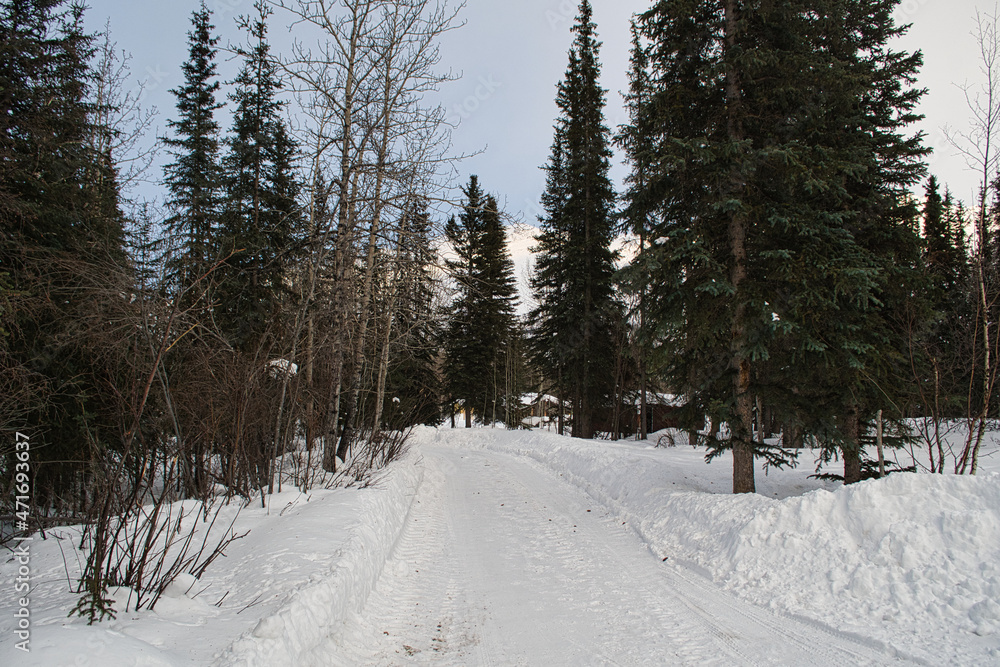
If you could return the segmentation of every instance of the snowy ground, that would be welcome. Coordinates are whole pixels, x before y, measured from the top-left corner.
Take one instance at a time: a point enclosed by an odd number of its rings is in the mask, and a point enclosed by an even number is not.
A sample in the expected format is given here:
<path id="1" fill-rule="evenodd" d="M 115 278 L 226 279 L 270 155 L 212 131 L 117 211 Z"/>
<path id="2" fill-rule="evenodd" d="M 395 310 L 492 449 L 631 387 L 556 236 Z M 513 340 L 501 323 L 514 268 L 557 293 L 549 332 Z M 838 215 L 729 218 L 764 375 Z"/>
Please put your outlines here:
<path id="1" fill-rule="evenodd" d="M 421 429 L 413 437 L 414 450 L 374 487 L 274 496 L 267 510 L 251 505 L 241 514 L 236 528 L 252 533 L 231 546 L 190 592 L 162 599 L 155 611 L 121 612 L 116 621 L 92 628 L 65 616 L 76 600 L 67 592 L 66 573 L 78 569 L 72 529 L 32 545 L 33 586 L 31 654 L 15 650 L 13 592 L 0 598 L 0 665 L 394 665 L 398 664 L 495 665 L 667 664 L 678 665 L 997 665 L 1000 659 L 1000 456 L 991 442 L 979 478 L 903 474 L 846 488 L 808 478 L 815 466 L 808 450 L 798 470 L 759 472 L 757 496 L 731 496 L 729 460 L 704 464 L 703 452 L 684 446 L 656 449 L 641 443 L 583 442 L 536 431 Z M 16 561 L 0 561 L 0 580 L 13 591 Z"/>
<path id="2" fill-rule="evenodd" d="M 31 653 L 15 649 L 14 623 L 15 594 L 0 596 L 0 665 L 146 666 L 209 665 L 223 655 L 245 657 L 245 664 L 297 664 L 298 656 L 321 644 L 331 627 L 361 610 L 400 531 L 423 471 L 412 459 L 404 460 L 371 488 L 316 490 L 306 494 L 287 492 L 271 496 L 265 510 L 258 501 L 241 511 L 235 527 L 237 532 L 251 531 L 244 539 L 234 542 L 187 593 L 162 598 L 153 611 L 122 611 L 128 592 L 120 591 L 117 620 L 89 627 L 79 618 L 66 618 L 77 597 L 69 592 L 68 578 L 78 578 L 85 556 L 78 551 L 79 533 L 75 528 L 49 531 L 47 540 L 31 542 Z M 0 565 L 0 582 L 12 592 L 18 563 L 6 553 Z M 218 522 L 229 526 L 225 518 L 238 510 L 232 506 Z"/>

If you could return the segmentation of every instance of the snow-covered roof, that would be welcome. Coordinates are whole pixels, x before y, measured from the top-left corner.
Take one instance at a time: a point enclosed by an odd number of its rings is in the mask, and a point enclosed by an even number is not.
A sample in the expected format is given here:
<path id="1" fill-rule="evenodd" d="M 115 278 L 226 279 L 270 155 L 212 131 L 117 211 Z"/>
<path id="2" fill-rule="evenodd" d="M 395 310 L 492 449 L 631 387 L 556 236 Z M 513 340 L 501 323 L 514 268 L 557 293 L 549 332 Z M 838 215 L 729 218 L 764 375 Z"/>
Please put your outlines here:
<path id="1" fill-rule="evenodd" d="M 551 395 L 545 394 L 527 393 L 521 395 L 520 399 L 521 405 L 534 405 L 543 401 L 557 405 L 560 403 L 559 399 Z"/>
<path id="2" fill-rule="evenodd" d="M 270 374 L 275 378 L 292 377 L 298 373 L 298 365 L 286 359 L 275 359 L 268 362 L 267 366 Z"/>
<path id="3" fill-rule="evenodd" d="M 683 396 L 666 393 L 646 392 L 646 401 L 648 405 L 657 405 L 669 407 L 682 407 L 686 402 Z M 635 392 L 631 397 L 633 405 L 639 406 L 641 401 L 641 392 Z"/>

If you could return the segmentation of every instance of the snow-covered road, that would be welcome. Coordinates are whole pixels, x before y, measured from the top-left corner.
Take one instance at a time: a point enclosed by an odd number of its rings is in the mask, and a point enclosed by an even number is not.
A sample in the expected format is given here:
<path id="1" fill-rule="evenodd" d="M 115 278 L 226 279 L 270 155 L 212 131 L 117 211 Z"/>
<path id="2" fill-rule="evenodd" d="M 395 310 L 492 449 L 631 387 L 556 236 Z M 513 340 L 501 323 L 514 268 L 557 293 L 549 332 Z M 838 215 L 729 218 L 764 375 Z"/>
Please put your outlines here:
<path id="1" fill-rule="evenodd" d="M 403 531 L 364 612 L 329 640 L 331 645 L 320 651 L 334 665 L 442 664 L 449 665 L 872 665 L 909 664 L 874 647 L 816 626 L 776 615 L 730 596 L 688 568 L 657 558 L 633 531 L 586 495 L 534 461 L 497 452 L 471 450 L 444 442 L 421 445 L 425 474 Z"/>
<path id="2" fill-rule="evenodd" d="M 250 506 L 227 504 L 209 540 L 209 523 L 184 520 L 198 543 L 213 544 L 230 530 L 241 536 L 189 589 L 166 592 L 154 609 L 129 607 L 136 593 L 122 586 L 111 589 L 117 618 L 92 626 L 68 613 L 80 598 L 74 587 L 88 554 L 78 526 L 54 529 L 31 540 L 30 654 L 16 647 L 18 596 L 0 596 L 0 665 L 288 667 L 376 665 L 906 665 L 992 667 L 1000 663 L 1000 433 L 990 433 L 979 476 L 899 474 L 846 487 L 811 478 L 816 454 L 805 450 L 799 466 L 782 471 L 758 469 L 758 494 L 729 495 L 731 464 L 725 456 L 707 465 L 703 448 L 663 446 L 683 434 L 662 433 L 648 442 L 583 441 L 546 432 L 419 427 L 410 438 L 411 451 L 372 478 L 348 487 L 314 488 L 305 494 L 291 487 Z M 13 553 L 0 554 L 0 580 L 13 584 L 23 565 Z M 189 499 L 171 506 L 175 516 L 192 516 L 198 505 Z"/>

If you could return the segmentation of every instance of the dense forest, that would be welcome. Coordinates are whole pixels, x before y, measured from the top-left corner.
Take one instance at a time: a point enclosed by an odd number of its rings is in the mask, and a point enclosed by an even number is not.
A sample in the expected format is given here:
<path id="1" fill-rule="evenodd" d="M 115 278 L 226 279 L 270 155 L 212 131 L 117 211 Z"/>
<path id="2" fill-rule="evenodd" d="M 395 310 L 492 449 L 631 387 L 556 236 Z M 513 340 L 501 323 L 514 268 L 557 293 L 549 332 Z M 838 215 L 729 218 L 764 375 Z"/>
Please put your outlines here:
<path id="1" fill-rule="evenodd" d="M 998 411 L 996 385 L 1000 348 L 1000 184 L 990 124 L 965 149 L 982 164 L 980 197 L 961 203 L 926 168 L 927 149 L 916 123 L 922 55 L 894 50 L 896 0 L 819 1 L 659 0 L 633 19 L 628 123 L 612 129 L 605 119 L 598 30 L 589 0 L 581 2 L 563 79 L 535 243 L 530 312 L 520 316 L 501 183 L 482 183 L 450 155 L 447 113 L 425 99 L 452 77 L 439 71 L 438 39 L 456 26 L 457 10 L 426 0 L 259 0 L 238 22 L 245 40 L 223 51 L 205 2 L 192 14 L 187 53 L 158 164 L 141 146 L 151 123 L 111 37 L 85 31 L 83 6 L 67 0 L 2 0 L 0 10 L 0 472 L 5 520 L 17 516 L 14 489 L 29 483 L 38 526 L 86 521 L 106 532 L 122 511 L 147 501 L 262 497 L 283 484 L 301 487 L 361 479 L 399 454 L 413 425 L 526 427 L 548 422 L 579 438 L 647 437 L 656 410 L 712 455 L 733 451 L 733 492 L 754 492 L 754 461 L 788 465 L 805 445 L 842 464 L 845 484 L 889 473 L 881 449 L 915 443 L 928 451 L 933 473 L 975 474 L 983 435 Z M 277 54 L 268 34 L 280 21 L 323 38 Z M 163 205 L 137 201 L 124 193 L 140 177 L 162 185 Z M 959 419 L 970 427 L 963 450 L 945 449 L 942 432 Z M 608 174 L 617 149 L 628 160 L 629 175 L 620 193 Z M 97 550 L 87 586 L 100 608 L 102 560 Z M 221 81 L 216 66 L 222 56 L 239 60 L 238 76 Z M 1000 54 L 995 34 L 979 23 L 983 53 Z M 30 467 L 18 455 L 21 439 L 32 442 Z M 988 107 L 982 122 L 995 123 L 1000 107 Z"/>

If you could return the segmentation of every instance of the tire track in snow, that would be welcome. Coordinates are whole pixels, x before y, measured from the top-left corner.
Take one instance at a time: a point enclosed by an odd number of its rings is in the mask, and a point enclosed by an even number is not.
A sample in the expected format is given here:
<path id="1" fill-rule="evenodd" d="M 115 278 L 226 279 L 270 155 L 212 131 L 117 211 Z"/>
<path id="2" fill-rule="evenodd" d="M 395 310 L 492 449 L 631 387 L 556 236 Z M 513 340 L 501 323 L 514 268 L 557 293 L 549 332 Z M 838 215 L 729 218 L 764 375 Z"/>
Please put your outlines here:
<path id="1" fill-rule="evenodd" d="M 508 640 L 501 648 L 507 664 L 662 664 L 689 665 L 733 664 L 733 659 L 720 656 L 720 645 L 706 636 L 690 620 L 648 600 L 635 601 L 631 573 L 623 565 L 630 561 L 602 548 L 607 535 L 586 530 L 584 519 L 594 519 L 563 496 L 568 489 L 571 497 L 581 495 L 570 487 L 549 494 L 553 481 L 493 454 L 443 449 L 426 450 L 429 459 L 458 457 L 465 474 L 455 476 L 455 486 L 456 528 L 470 535 L 468 543 L 473 555 L 468 564 L 495 581 L 483 589 L 498 636 Z M 623 537 L 612 530 L 610 540 L 617 541 Z M 638 554 L 648 561 L 648 552 Z"/>
<path id="2" fill-rule="evenodd" d="M 767 611 L 735 599 L 696 576 L 683 571 L 680 567 L 671 566 L 665 569 L 668 578 L 673 578 L 676 589 L 685 591 L 685 595 L 679 599 L 712 626 L 719 627 L 718 619 L 742 618 L 750 624 L 759 626 L 765 633 L 779 640 L 778 645 L 792 647 L 799 655 L 808 656 L 805 662 L 795 662 L 804 665 L 823 665 L 848 664 L 861 667 L 866 666 L 911 664 L 903 656 L 891 655 L 872 646 L 814 624 L 805 624 L 798 620 L 774 615 Z"/>
<path id="3" fill-rule="evenodd" d="M 643 583 L 642 575 L 631 568 L 618 567 L 608 570 L 608 576 L 613 577 L 617 588 L 632 591 L 642 598 L 641 611 L 634 620 L 644 622 L 664 635 L 673 654 L 671 664 L 709 665 L 724 665 L 741 664 L 751 666 L 763 665 L 742 649 L 738 636 L 714 625 L 698 623 L 696 618 L 678 612 L 675 606 L 665 605 L 664 601 L 675 597 L 670 592 L 656 591 Z M 532 461 L 513 460 L 509 462 L 521 470 L 517 476 L 509 468 L 498 466 L 508 479 L 508 485 L 522 488 L 524 494 L 545 502 L 542 506 L 563 514 L 569 521 L 576 520 L 573 529 L 584 537 L 589 557 L 603 552 L 609 556 L 612 564 L 635 563 L 637 558 L 646 566 L 656 569 L 650 553 L 632 543 L 615 521 L 598 519 L 600 513 L 593 513 L 594 504 L 575 487 L 555 478 L 548 470 Z M 657 658 L 638 658 L 650 664 L 657 664 Z M 524 464 L 538 477 L 525 474 Z M 569 554 L 557 552 L 558 558 L 564 558 Z M 657 637 L 646 637 L 655 644 Z M 720 657 L 720 649 L 728 655 Z M 704 641 L 709 636 L 715 641 Z"/>
<path id="4" fill-rule="evenodd" d="M 640 539 L 583 491 L 559 478 L 539 463 L 500 453 L 460 449 L 447 444 L 423 447 L 425 477 L 388 565 L 361 618 L 353 619 L 330 651 L 332 665 L 749 665 L 885 665 L 902 663 L 879 651 L 741 602 L 671 563 L 661 563 Z"/>
<path id="5" fill-rule="evenodd" d="M 459 569 L 447 567 L 449 552 L 454 542 L 443 506 L 443 475 L 435 465 L 427 465 L 423 482 L 383 573 L 365 608 L 364 617 L 351 619 L 329 648 L 330 666 L 378 665 L 452 665 L 485 664 L 469 658 L 479 652 L 480 642 L 474 617 L 469 615 L 468 586 Z"/>
<path id="6" fill-rule="evenodd" d="M 644 589 L 646 600 L 672 599 L 689 610 L 701 622 L 702 630 L 710 633 L 735 656 L 748 665 L 891 665 L 912 664 L 902 656 L 887 653 L 872 645 L 813 624 L 779 616 L 737 599 L 675 565 L 668 563 L 662 566 L 657 576 L 637 580 L 632 583 Z M 501 454 L 497 455 L 511 459 L 511 465 L 525 465 L 557 483 L 553 486 L 535 485 L 537 493 L 553 502 L 574 502 L 577 516 L 587 512 L 597 503 L 583 490 L 562 479 L 536 460 Z M 596 535 L 595 543 L 612 552 L 616 558 L 622 558 L 619 542 L 599 539 L 603 531 L 613 530 L 617 523 L 617 519 L 607 518 L 602 527 L 589 522 L 580 524 Z M 651 560 L 654 555 L 643 545 Z"/>

